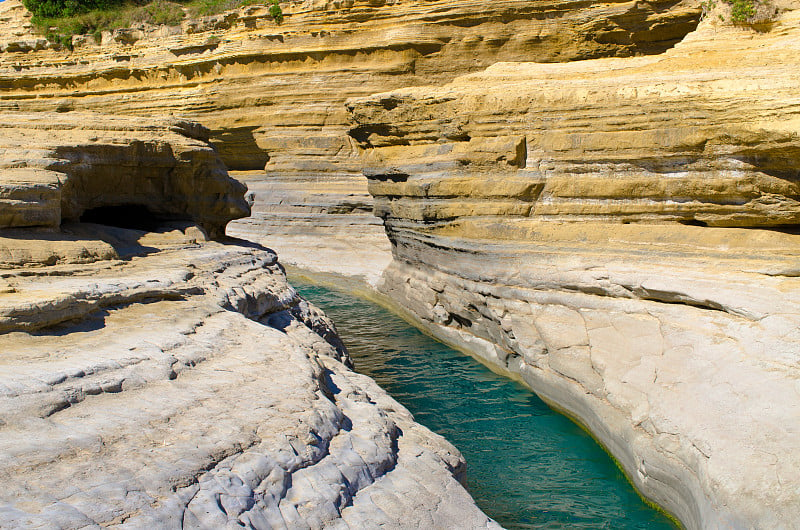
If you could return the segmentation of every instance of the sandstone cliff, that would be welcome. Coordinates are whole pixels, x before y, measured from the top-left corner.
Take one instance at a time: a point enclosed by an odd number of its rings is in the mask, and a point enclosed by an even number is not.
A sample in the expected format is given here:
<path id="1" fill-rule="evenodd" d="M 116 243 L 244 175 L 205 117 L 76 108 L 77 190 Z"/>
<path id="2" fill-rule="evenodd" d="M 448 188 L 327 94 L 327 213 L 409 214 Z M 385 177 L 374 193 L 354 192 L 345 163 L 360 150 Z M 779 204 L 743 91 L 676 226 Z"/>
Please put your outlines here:
<path id="1" fill-rule="evenodd" d="M 543 397 L 581 420 L 615 455 L 640 490 L 691 528 L 790 528 L 800 523 L 800 473 L 798 365 L 800 358 L 800 235 L 800 107 L 796 95 L 800 78 L 800 9 L 788 3 L 770 31 L 761 33 L 708 20 L 672 50 L 658 56 L 584 61 L 566 64 L 504 63 L 440 87 L 408 88 L 348 101 L 355 125 L 351 133 L 369 150 L 366 174 L 395 256 L 380 288 L 431 333 L 478 356 L 498 370 L 525 381 Z"/>
<path id="2" fill-rule="evenodd" d="M 286 20 L 278 27 L 262 6 L 188 22 L 177 28 L 139 27 L 103 34 L 102 47 L 78 38 L 75 51 L 36 49 L 36 36 L 0 35 L 0 41 L 17 42 L 0 53 L 0 108 L 22 110 L 85 109 L 116 114 L 160 117 L 172 113 L 198 120 L 210 128 L 212 141 L 231 170 L 266 170 L 266 175 L 247 177 L 258 203 L 252 220 L 232 225 L 232 234 L 262 241 L 265 233 L 275 236 L 267 242 L 283 256 L 308 266 L 330 268 L 349 259 L 340 249 L 379 248 L 369 263 L 384 264 L 388 251 L 381 229 L 362 207 L 352 208 L 353 198 L 371 208 L 355 142 L 346 135 L 349 124 L 344 99 L 412 85 L 445 83 L 457 75 L 482 69 L 501 60 L 556 61 L 656 53 L 671 47 L 696 26 L 701 12 L 699 6 L 675 1 L 586 3 L 519 0 L 465 2 L 416 0 L 324 2 L 307 0 L 282 3 Z M 309 260 L 313 252 L 296 252 L 308 243 L 297 236 L 298 231 L 311 235 L 337 259 Z M 6 0 L 0 8 L 10 10 L 18 0 Z M 282 203 L 272 199 L 291 186 Z M 317 223 L 318 213 L 334 213 Z"/>
<path id="3" fill-rule="evenodd" d="M 182 120 L 153 120 L 143 123 L 141 119 L 77 113 L 45 114 L 0 113 L 0 170 L 3 179 L 0 197 L 0 227 L 58 227 L 62 221 L 74 221 L 111 214 L 114 207 L 131 219 L 118 220 L 146 227 L 150 216 L 153 221 L 174 219 L 187 220 L 200 224 L 213 236 L 222 234 L 229 220 L 250 215 L 249 207 L 244 198 L 245 186 L 229 177 L 215 149 L 208 144 L 208 130 L 198 124 Z"/>
<path id="4" fill-rule="evenodd" d="M 466 525 L 477 528 L 498 527 L 477 508 L 461 484 L 465 464 L 459 452 L 442 438 L 415 423 L 411 415 L 368 378 L 356 374 L 330 320 L 294 292 L 272 250 L 239 241 L 209 242 L 192 218 L 223 230 L 223 217 L 244 214 L 243 186 L 231 182 L 197 123 L 123 120 L 95 115 L 14 115 L 18 128 L 3 123 L 4 166 L 0 166 L 0 189 L 12 228 L 0 229 L 0 506 L 0 527 L 82 528 L 92 526 L 135 528 L 203 527 L 300 528 L 384 526 L 390 528 Z M 132 219 L 104 213 L 95 223 L 62 222 L 58 204 L 91 209 L 143 201 L 156 214 L 150 231 L 123 227 Z M 20 182 L 44 184 L 20 198 Z M 177 190 L 196 185 L 197 195 L 186 200 Z M 33 209 L 37 192 L 44 203 Z"/>

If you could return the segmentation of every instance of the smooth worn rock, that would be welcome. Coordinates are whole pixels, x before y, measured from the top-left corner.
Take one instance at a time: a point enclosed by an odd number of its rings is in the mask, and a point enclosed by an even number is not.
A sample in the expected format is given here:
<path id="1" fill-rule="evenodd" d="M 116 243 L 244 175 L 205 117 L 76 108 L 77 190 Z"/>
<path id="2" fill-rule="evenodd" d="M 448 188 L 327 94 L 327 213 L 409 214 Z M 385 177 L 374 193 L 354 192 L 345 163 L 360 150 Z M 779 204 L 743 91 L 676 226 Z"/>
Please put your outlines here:
<path id="1" fill-rule="evenodd" d="M 216 151 L 208 142 L 208 130 L 196 123 L 178 119 L 154 120 L 83 113 L 14 113 L 0 113 L 0 228 L 31 227 L 58 227 L 63 221 L 96 220 L 115 215 L 123 225 L 146 228 L 154 222 L 166 220 L 188 220 L 199 224 L 213 236 L 222 234 L 229 220 L 249 215 L 249 207 L 244 198 L 245 187 L 229 177 Z"/>
<path id="2" fill-rule="evenodd" d="M 498 528 L 477 508 L 462 485 L 465 463 L 455 447 L 412 420 L 412 416 L 371 380 L 350 370 L 348 357 L 330 321 L 289 286 L 274 253 L 252 244 L 187 241 L 190 230 L 152 233 L 73 224 L 73 233 L 94 234 L 140 246 L 131 258 L 42 267 L 32 276 L 27 269 L 4 269 L 0 295 L 0 467 L 0 527 L 81 528 L 91 526 L 130 528 L 211 527 L 281 528 L 364 527 L 379 523 L 389 528 L 466 526 L 477 528 Z"/>
<path id="3" fill-rule="evenodd" d="M 372 196 L 366 192 L 366 180 L 362 175 L 360 181 L 347 174 L 304 179 L 294 175 L 269 175 L 262 172 L 231 172 L 232 176 L 248 187 L 248 197 L 253 206 L 251 216 L 229 223 L 226 234 L 259 243 L 279 251 L 282 263 L 296 266 L 308 271 L 336 274 L 360 279 L 374 287 L 391 260 L 391 247 L 380 218 L 373 216 Z"/>
<path id="4" fill-rule="evenodd" d="M 800 8 L 787 2 L 769 31 L 757 32 L 708 20 L 676 47 L 659 56 L 593 60 L 564 64 L 503 63 L 440 87 L 409 88 L 349 100 L 354 136 L 368 150 L 365 175 L 392 244 L 394 259 L 379 288 L 429 332 L 481 358 L 497 370 L 525 381 L 542 397 L 580 420 L 614 455 L 643 494 L 679 518 L 689 528 L 792 528 L 800 524 L 800 386 L 800 279 L 800 172 L 800 109 L 796 88 L 800 80 Z"/>

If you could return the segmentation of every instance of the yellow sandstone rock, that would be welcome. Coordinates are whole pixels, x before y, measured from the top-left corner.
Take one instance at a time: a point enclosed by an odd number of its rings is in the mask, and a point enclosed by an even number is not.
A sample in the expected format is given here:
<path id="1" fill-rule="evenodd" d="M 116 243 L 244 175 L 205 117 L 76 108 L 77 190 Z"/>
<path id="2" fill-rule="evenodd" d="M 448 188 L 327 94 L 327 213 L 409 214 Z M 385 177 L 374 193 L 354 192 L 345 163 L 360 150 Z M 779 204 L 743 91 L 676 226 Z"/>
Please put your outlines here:
<path id="1" fill-rule="evenodd" d="M 658 53 L 675 44 L 696 26 L 702 9 L 689 1 L 583 3 L 522 0 L 479 2 L 473 0 L 329 1 L 282 1 L 285 23 L 276 26 L 265 6 L 252 6 L 233 12 L 185 22 L 180 28 L 138 27 L 104 34 L 101 46 L 92 45 L 93 38 L 75 40 L 75 52 L 26 46 L 1 47 L 0 59 L 0 108 L 25 111 L 90 110 L 118 115 L 151 116 L 179 115 L 201 122 L 211 130 L 211 139 L 230 170 L 265 171 L 262 176 L 248 175 L 246 180 L 257 202 L 254 219 L 231 225 L 230 234 L 259 241 L 277 250 L 285 261 L 328 269 L 351 260 L 339 257 L 353 249 L 377 249 L 365 265 L 375 271 L 384 269 L 390 252 L 379 223 L 368 212 L 372 205 L 361 170 L 360 149 L 346 133 L 350 125 L 344 99 L 412 85 L 443 84 L 464 73 L 478 71 L 498 61 L 558 61 Z M 0 23 L 0 41 L 32 41 L 37 36 L 6 35 Z M 6 0 L 0 8 L 19 14 L 18 0 Z"/>
<path id="2" fill-rule="evenodd" d="M 796 427 L 800 422 L 797 366 L 800 361 L 800 113 L 800 3 L 785 2 L 774 24 L 758 32 L 708 19 L 675 48 L 657 56 L 590 60 L 564 64 L 500 63 L 440 87 L 429 86 L 390 91 L 347 101 L 354 123 L 351 133 L 367 151 L 365 175 L 390 239 L 394 258 L 378 288 L 426 330 L 478 357 L 498 371 L 526 382 L 543 397 L 582 421 L 616 457 L 641 492 L 679 518 L 689 528 L 791 528 L 800 522 L 800 447 Z"/>
<path id="3" fill-rule="evenodd" d="M 208 142 L 208 130 L 196 123 L 177 119 L 156 120 L 82 113 L 31 113 L 9 112 L 0 114 L 0 228 L 39 227 L 57 228 L 64 221 L 97 221 L 108 214 L 120 217 L 116 225 L 148 229 L 148 223 L 172 220 L 187 220 L 201 225 L 213 235 L 221 235 L 229 220 L 249 215 L 249 207 L 244 198 L 245 187 L 229 177 L 216 151 Z"/>

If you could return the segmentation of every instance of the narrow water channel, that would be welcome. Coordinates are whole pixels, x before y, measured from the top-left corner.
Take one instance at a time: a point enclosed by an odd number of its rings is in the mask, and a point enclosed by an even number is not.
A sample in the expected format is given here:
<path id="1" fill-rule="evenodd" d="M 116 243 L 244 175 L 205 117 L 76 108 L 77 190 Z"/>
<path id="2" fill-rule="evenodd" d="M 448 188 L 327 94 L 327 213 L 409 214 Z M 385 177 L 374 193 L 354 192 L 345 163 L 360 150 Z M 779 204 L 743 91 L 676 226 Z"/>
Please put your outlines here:
<path id="1" fill-rule="evenodd" d="M 340 335 L 349 350 L 358 371 L 371 377 L 414 414 L 416 420 L 443 436 L 460 449 L 467 461 L 468 489 L 483 511 L 509 529 L 543 528 L 574 529 L 673 529 L 674 525 L 664 516 L 644 504 L 611 459 L 595 441 L 567 418 L 553 411 L 525 387 L 495 374 L 473 359 L 430 338 L 395 315 L 372 302 L 294 278 L 289 278 L 301 294 L 324 310 L 335 322 Z"/>

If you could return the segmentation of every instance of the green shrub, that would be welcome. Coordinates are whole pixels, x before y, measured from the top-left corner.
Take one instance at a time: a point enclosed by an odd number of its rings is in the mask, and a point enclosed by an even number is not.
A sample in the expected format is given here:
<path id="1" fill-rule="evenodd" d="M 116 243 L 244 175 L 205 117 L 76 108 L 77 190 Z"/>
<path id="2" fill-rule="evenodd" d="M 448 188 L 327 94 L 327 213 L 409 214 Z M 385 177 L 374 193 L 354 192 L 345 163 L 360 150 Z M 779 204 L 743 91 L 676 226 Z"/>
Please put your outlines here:
<path id="1" fill-rule="evenodd" d="M 734 22 L 745 22 L 750 18 L 754 16 L 756 12 L 756 0 L 726 0 L 726 3 L 729 3 L 731 7 L 731 20 Z"/>
<path id="2" fill-rule="evenodd" d="M 193 16 L 204 16 L 216 14 L 238 7 L 240 4 L 239 0 L 194 0 L 189 7 Z"/>
<path id="3" fill-rule="evenodd" d="M 146 22 L 158 25 L 171 25 L 169 26 L 179 25 L 185 16 L 185 14 L 181 6 L 175 3 L 163 0 L 156 0 L 143 7 L 148 16 Z"/>
<path id="4" fill-rule="evenodd" d="M 128 27 L 140 23 L 175 25 L 181 24 L 187 10 L 194 16 L 202 16 L 216 14 L 242 6 L 261 2 L 257 0 L 189 0 L 183 3 L 178 3 L 166 0 L 23 0 L 24 4 L 34 15 L 32 21 L 46 37 L 49 41 L 71 49 L 73 35 L 90 34 L 99 42 L 102 31 Z M 283 20 L 283 14 L 277 0 L 266 0 L 271 2 L 269 13 L 279 25 Z"/>
<path id="5" fill-rule="evenodd" d="M 272 0 L 272 3 L 269 9 L 269 12 L 277 24 L 281 24 L 283 21 L 283 13 L 280 7 L 278 0 Z"/>
<path id="6" fill-rule="evenodd" d="M 767 0 L 724 0 L 730 7 L 730 19 L 734 24 L 753 25 L 767 24 L 775 20 L 778 13 L 777 8 Z"/>
<path id="7" fill-rule="evenodd" d="M 22 0 L 24 5 L 34 16 L 45 18 L 68 17 L 94 10 L 102 10 L 111 8 L 116 6 L 121 2 L 118 0 Z"/>
<path id="8" fill-rule="evenodd" d="M 145 5 L 125 4 L 119 3 L 113 8 L 91 10 L 67 16 L 57 17 L 46 17 L 35 14 L 32 20 L 45 35 L 47 39 L 64 47 L 71 48 L 72 35 L 91 34 L 99 42 L 102 31 L 126 27 L 139 23 L 178 25 L 185 16 L 181 5 L 165 0 L 155 0 Z"/>

